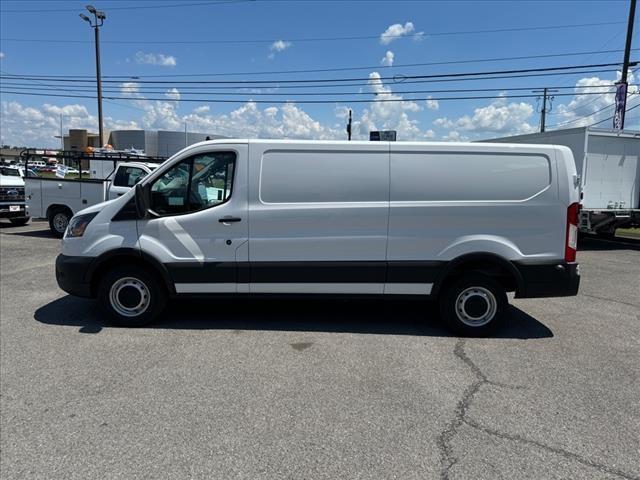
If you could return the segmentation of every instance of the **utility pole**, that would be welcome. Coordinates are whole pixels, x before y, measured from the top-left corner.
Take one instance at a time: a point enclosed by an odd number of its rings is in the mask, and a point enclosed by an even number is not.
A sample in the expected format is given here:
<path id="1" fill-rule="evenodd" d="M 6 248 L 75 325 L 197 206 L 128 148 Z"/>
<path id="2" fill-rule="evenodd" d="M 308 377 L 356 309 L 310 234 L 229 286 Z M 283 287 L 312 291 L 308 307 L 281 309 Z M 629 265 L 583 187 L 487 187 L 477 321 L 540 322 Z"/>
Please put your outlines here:
<path id="1" fill-rule="evenodd" d="M 620 81 L 626 83 L 627 81 L 631 48 L 632 44 L 634 22 L 636 5 L 636 0 L 631 0 L 630 3 L 626 42 L 625 47 L 624 60 L 622 74 Z"/>
<path id="2" fill-rule="evenodd" d="M 60 114 L 60 129 L 61 147 L 61 151 L 64 151 L 64 144 L 63 125 L 63 116 L 64 115 Z"/>
<path id="3" fill-rule="evenodd" d="M 627 81 L 628 75 L 628 71 L 630 64 L 630 55 L 632 43 L 636 4 L 636 0 L 630 0 L 630 6 L 624 56 L 622 73 L 620 81 L 616 83 L 616 88 L 615 111 L 613 118 L 613 128 L 622 130 L 624 127 L 624 121 L 626 110 L 626 104 L 628 84 Z"/>
<path id="4" fill-rule="evenodd" d="M 541 114 L 540 125 L 540 132 L 545 132 L 546 115 L 551 109 L 551 103 L 555 97 L 547 95 L 553 92 L 559 91 L 554 89 L 549 89 L 546 87 L 542 90 L 535 90 L 531 93 L 543 93 L 542 102 Z M 547 111 L 547 100 L 549 103 L 549 108 Z"/>
<path id="5" fill-rule="evenodd" d="M 351 141 L 352 131 L 352 111 L 350 108 L 349 113 L 348 122 L 346 130 L 347 130 L 348 136 L 348 141 Z"/>
<path id="6" fill-rule="evenodd" d="M 106 17 L 105 13 L 88 4 L 85 8 L 94 16 L 93 21 L 81 12 L 80 17 L 87 22 L 94 29 L 95 39 L 96 74 L 97 88 L 98 113 L 99 141 L 101 149 L 104 145 L 102 102 L 102 90 L 101 75 L 100 54 L 99 33 L 99 29 L 103 24 Z"/>

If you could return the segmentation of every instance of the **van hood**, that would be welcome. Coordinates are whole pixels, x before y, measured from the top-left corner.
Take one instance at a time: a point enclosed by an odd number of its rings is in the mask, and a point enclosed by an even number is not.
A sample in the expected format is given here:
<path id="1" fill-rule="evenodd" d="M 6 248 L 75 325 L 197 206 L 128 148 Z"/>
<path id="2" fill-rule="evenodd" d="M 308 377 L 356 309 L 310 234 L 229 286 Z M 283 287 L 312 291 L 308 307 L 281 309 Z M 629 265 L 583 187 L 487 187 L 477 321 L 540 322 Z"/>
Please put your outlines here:
<path id="1" fill-rule="evenodd" d="M 102 210 L 107 205 L 112 203 L 116 200 L 119 200 L 120 196 L 118 199 L 114 199 L 102 202 L 88 207 L 82 210 L 78 211 L 75 215 L 79 215 L 97 212 Z"/>
<path id="2" fill-rule="evenodd" d="M 75 215 L 79 215 L 97 212 L 103 211 L 106 207 L 119 204 L 121 206 L 128 202 L 132 195 L 133 188 L 121 196 L 114 199 L 108 200 L 88 207 L 82 210 L 78 211 Z"/>

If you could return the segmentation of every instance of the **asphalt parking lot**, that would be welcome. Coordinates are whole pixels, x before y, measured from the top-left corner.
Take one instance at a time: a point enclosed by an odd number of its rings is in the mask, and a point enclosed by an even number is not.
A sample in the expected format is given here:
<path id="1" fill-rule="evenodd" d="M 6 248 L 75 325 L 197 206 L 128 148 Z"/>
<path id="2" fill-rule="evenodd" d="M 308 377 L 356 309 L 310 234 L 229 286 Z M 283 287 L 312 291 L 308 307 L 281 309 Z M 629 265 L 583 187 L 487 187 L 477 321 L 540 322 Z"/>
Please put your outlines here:
<path id="1" fill-rule="evenodd" d="M 23 228 L 0 224 L 1 317 L 0 322 L 0 476 L 4 479 L 172 478 L 235 479 L 281 478 L 452 479 L 486 478 L 577 479 L 640 478 L 640 242 L 585 241 L 578 256 L 583 277 L 579 297 L 512 301 L 507 328 L 493 339 L 460 339 L 440 327 L 433 309 L 423 303 L 391 301 L 247 301 L 219 300 L 174 303 L 155 327 L 131 330 L 104 325 L 93 302 L 66 296 L 56 285 L 53 267 L 60 243 L 49 235 L 45 222 L 35 222 Z"/>

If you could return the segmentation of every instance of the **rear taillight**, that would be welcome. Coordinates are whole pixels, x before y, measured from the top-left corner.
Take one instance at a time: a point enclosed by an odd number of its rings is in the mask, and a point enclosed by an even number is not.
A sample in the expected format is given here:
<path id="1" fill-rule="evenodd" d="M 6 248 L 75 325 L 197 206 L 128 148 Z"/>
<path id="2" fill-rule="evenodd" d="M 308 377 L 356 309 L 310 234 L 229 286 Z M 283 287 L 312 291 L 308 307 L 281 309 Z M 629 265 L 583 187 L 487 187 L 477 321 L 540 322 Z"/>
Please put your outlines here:
<path id="1" fill-rule="evenodd" d="M 578 234 L 578 229 L 579 213 L 580 207 L 579 203 L 572 203 L 567 210 L 567 223 L 566 232 L 565 255 L 565 262 L 575 262 L 576 258 Z"/>

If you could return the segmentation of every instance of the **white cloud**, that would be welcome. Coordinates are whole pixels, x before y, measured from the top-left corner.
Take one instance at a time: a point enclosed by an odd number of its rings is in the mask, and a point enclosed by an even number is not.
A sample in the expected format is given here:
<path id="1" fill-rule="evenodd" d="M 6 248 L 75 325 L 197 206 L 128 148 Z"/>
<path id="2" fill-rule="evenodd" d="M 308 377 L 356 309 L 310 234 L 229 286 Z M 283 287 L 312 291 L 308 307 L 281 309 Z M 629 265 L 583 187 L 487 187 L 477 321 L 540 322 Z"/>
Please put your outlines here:
<path id="1" fill-rule="evenodd" d="M 434 120 L 433 124 L 440 127 L 449 129 L 455 127 L 456 129 L 483 134 L 489 133 L 494 134 L 509 135 L 533 132 L 536 127 L 528 122 L 534 112 L 533 106 L 527 103 L 522 102 L 506 103 L 505 99 L 497 99 L 489 105 L 475 109 L 473 115 L 464 115 L 454 120 L 444 117 Z M 449 132 L 449 139 L 453 139 L 457 133 Z"/>
<path id="2" fill-rule="evenodd" d="M 227 114 L 216 116 L 199 114 L 194 111 L 184 117 L 190 130 L 214 133 L 233 137 L 266 138 L 330 139 L 346 137 L 343 133 L 312 118 L 309 114 L 293 103 L 287 103 L 279 107 L 271 106 L 261 110 L 255 102 L 249 101 Z"/>
<path id="3" fill-rule="evenodd" d="M 389 67 L 393 65 L 394 61 L 394 54 L 392 51 L 388 50 L 385 55 L 380 61 L 381 65 Z"/>
<path id="4" fill-rule="evenodd" d="M 575 95 L 568 103 L 555 105 L 550 113 L 550 118 L 546 123 L 550 125 L 557 125 L 557 128 L 571 128 L 589 125 L 612 116 L 614 111 L 615 93 L 600 93 L 609 91 L 613 92 L 614 88 L 610 86 L 620 79 L 622 72 L 618 71 L 615 79 L 602 79 L 596 76 L 581 78 L 576 82 Z M 635 79 L 632 72 L 627 79 L 629 84 L 627 102 L 628 106 L 633 96 L 638 94 L 638 86 L 634 85 Z M 613 122 L 607 123 L 603 122 L 599 127 L 610 127 Z"/>
<path id="5" fill-rule="evenodd" d="M 141 64 L 155 65 L 157 66 L 174 67 L 177 65 L 177 61 L 176 57 L 170 55 L 166 55 L 161 53 L 156 54 L 154 53 L 146 53 L 139 50 L 135 55 L 135 59 L 136 63 Z"/>
<path id="6" fill-rule="evenodd" d="M 123 95 L 127 95 L 135 96 L 139 94 L 140 87 L 139 83 L 135 82 L 123 82 L 120 89 Z"/>
<path id="7" fill-rule="evenodd" d="M 436 126 L 447 129 L 452 127 L 454 126 L 454 122 L 450 120 L 446 117 L 442 117 L 434 120 L 432 123 Z"/>
<path id="8" fill-rule="evenodd" d="M 141 86 L 136 82 L 124 82 L 119 85 L 122 95 L 129 98 L 130 105 L 142 111 L 129 119 L 105 118 L 106 128 L 142 128 L 152 130 L 182 130 L 186 121 L 189 131 L 217 134 L 236 137 L 267 138 L 346 139 L 345 127 L 349 109 L 344 105 L 336 105 L 334 112 L 334 121 L 321 121 L 294 102 L 263 108 L 255 102 L 249 101 L 224 114 L 213 112 L 213 104 L 190 105 L 177 101 L 182 98 L 178 89 L 167 90 L 163 100 L 148 100 L 141 91 Z M 442 134 L 433 130 L 421 130 L 417 115 L 428 107 L 424 103 L 407 100 L 392 91 L 392 86 L 384 81 L 378 72 L 371 72 L 366 88 L 373 96 L 373 101 L 364 108 L 353 111 L 353 139 L 368 139 L 370 130 L 397 130 L 399 140 L 415 140 L 435 138 Z M 57 106 L 47 104 L 35 107 L 4 101 L 2 105 L 2 138 L 10 143 L 18 143 L 31 146 L 57 146 L 58 142 L 54 137 L 59 131 L 59 114 L 65 115 L 64 128 L 86 128 L 92 131 L 97 131 L 97 121 L 84 105 L 76 104 Z M 450 130 L 463 130 L 453 126 Z"/>
<path id="9" fill-rule="evenodd" d="M 1 101 L 0 125 L 1 143 L 19 146 L 40 147 L 56 147 L 60 146 L 60 140 L 56 138 L 60 131 L 60 115 L 63 115 L 63 127 L 65 131 L 69 129 L 86 129 L 93 132 L 97 131 L 97 117 L 90 114 L 84 105 L 74 104 L 59 106 L 46 103 L 37 108 L 23 105 L 16 101 Z M 134 129 L 140 128 L 134 120 L 117 120 L 108 116 L 104 118 L 105 126 L 108 130 L 121 128 Z"/>
<path id="10" fill-rule="evenodd" d="M 416 102 L 403 100 L 401 95 L 393 94 L 390 87 L 385 85 L 378 72 L 373 72 L 369 75 L 368 86 L 369 90 L 375 94 L 374 101 L 363 111 L 359 120 L 354 120 L 353 125 L 354 136 L 367 139 L 371 130 L 397 130 L 398 138 L 403 140 L 416 139 L 421 136 L 418 120 L 411 119 L 408 112 L 412 113 L 422 110 Z"/>
<path id="11" fill-rule="evenodd" d="M 450 131 L 447 135 L 443 136 L 442 139 L 444 141 L 456 142 L 457 141 L 462 141 L 463 139 L 462 135 L 457 131 Z"/>
<path id="12" fill-rule="evenodd" d="M 269 48 L 271 52 L 268 56 L 268 58 L 273 59 L 276 53 L 279 53 L 284 51 L 292 46 L 292 43 L 287 41 L 281 40 L 277 40 L 272 43 Z"/>
<path id="13" fill-rule="evenodd" d="M 165 92 L 165 96 L 170 99 L 176 101 L 180 100 L 181 96 L 179 91 L 177 88 L 173 87 Z"/>
<path id="14" fill-rule="evenodd" d="M 414 26 L 412 22 L 407 22 L 403 25 L 398 23 L 389 26 L 380 36 L 380 44 L 387 45 L 403 36 L 411 34 L 415 30 Z M 421 31 L 420 35 L 423 33 Z"/>
<path id="15" fill-rule="evenodd" d="M 439 108 L 439 103 L 437 100 L 433 100 L 431 96 L 429 96 L 427 100 L 425 102 L 427 108 L 431 110 L 438 110 Z"/>
<path id="16" fill-rule="evenodd" d="M 0 60 L 4 58 L 5 56 L 4 52 L 0 51 Z"/>
<path id="17" fill-rule="evenodd" d="M 278 41 L 273 42 L 270 47 L 270 50 L 277 52 L 281 52 L 291 47 L 292 43 L 287 41 L 280 40 L 276 40 Z"/>

